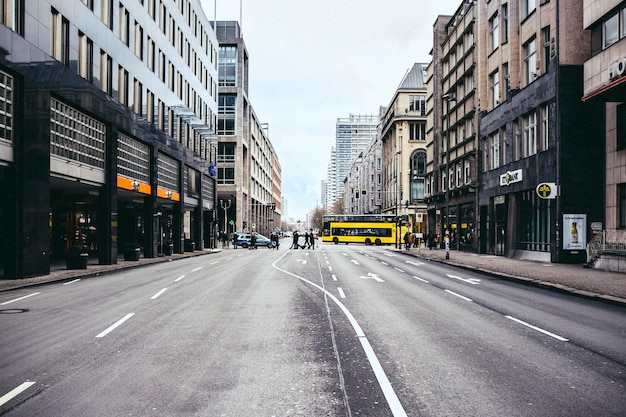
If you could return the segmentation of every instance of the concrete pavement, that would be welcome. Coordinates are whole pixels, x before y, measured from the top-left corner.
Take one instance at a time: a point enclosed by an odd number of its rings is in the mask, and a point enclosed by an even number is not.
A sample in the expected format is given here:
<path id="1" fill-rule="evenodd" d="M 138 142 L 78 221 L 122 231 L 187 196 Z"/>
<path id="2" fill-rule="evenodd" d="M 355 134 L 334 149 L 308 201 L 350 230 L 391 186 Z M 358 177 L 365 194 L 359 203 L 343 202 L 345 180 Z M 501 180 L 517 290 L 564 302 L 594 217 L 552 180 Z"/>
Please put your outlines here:
<path id="1" fill-rule="evenodd" d="M 581 296 L 626 306 L 626 274 L 608 272 L 584 267 L 580 265 L 558 264 L 524 261 L 490 255 L 482 255 L 466 252 L 450 251 L 450 260 L 445 260 L 445 250 L 440 249 L 412 248 L 408 251 L 401 249 L 396 250 L 430 261 L 439 262 L 537 286 L 571 293 Z M 0 291 L 8 290 L 57 281 L 64 281 L 102 275 L 113 271 L 144 266 L 153 263 L 174 261 L 193 256 L 207 255 L 221 251 L 221 249 L 206 249 L 172 256 L 153 258 L 142 258 L 138 261 L 124 261 L 122 257 L 116 265 L 97 265 L 93 259 L 86 270 L 67 270 L 64 265 L 58 264 L 51 267 L 51 273 L 44 276 L 21 279 L 0 279 Z"/>

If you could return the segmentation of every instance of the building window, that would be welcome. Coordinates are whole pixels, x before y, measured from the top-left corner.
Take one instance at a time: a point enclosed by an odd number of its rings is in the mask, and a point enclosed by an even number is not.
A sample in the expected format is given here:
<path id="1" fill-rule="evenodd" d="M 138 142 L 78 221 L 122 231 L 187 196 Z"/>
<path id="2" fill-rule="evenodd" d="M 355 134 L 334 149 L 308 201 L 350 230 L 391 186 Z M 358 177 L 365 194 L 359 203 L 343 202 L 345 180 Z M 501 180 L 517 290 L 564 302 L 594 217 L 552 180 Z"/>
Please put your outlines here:
<path id="1" fill-rule="evenodd" d="M 446 185 L 446 174 L 444 170 L 442 173 L 442 191 L 445 192 L 447 188 Z"/>
<path id="2" fill-rule="evenodd" d="M 500 165 L 500 139 L 499 132 L 497 132 L 490 136 L 489 140 L 490 152 L 489 151 L 490 159 L 490 169 L 497 169 Z"/>
<path id="3" fill-rule="evenodd" d="M 508 4 L 503 4 L 501 9 L 502 17 L 502 27 L 501 31 L 502 35 L 502 43 L 504 44 L 508 42 L 509 32 L 509 23 L 508 8 Z"/>
<path id="4" fill-rule="evenodd" d="M 101 7 L 101 18 L 103 22 L 109 29 L 113 30 L 113 0 L 102 0 Z"/>
<path id="5" fill-rule="evenodd" d="M 497 49 L 499 45 L 499 16 L 497 12 L 489 19 L 490 41 L 490 50 L 491 52 Z"/>
<path id="6" fill-rule="evenodd" d="M 118 73 L 118 86 L 119 102 L 124 105 L 128 106 L 129 102 L 129 74 L 127 70 L 120 66 Z"/>
<path id="7" fill-rule="evenodd" d="M 617 128 L 616 132 L 617 136 L 617 150 L 621 151 L 626 149 L 626 104 L 624 103 L 617 106 L 616 110 L 617 114 Z"/>
<path id="8" fill-rule="evenodd" d="M 218 68 L 219 76 L 219 86 L 236 86 L 237 49 L 236 46 L 227 46 L 220 46 L 219 55 L 219 70 Z"/>
<path id="9" fill-rule="evenodd" d="M 411 158 L 411 201 L 414 202 L 424 199 L 427 156 L 426 152 L 420 150 L 415 152 Z"/>
<path id="10" fill-rule="evenodd" d="M 464 163 L 464 182 L 466 185 L 471 183 L 471 164 L 470 160 L 466 160 Z"/>
<path id="11" fill-rule="evenodd" d="M 119 38 L 127 47 L 130 46 L 130 17 L 129 13 L 123 5 L 119 5 L 119 21 L 120 19 L 119 28 Z"/>
<path id="12" fill-rule="evenodd" d="M 24 8 L 24 4 L 25 0 L 2 0 L 0 3 L 0 23 L 17 33 L 24 36 L 23 24 Z"/>
<path id="13" fill-rule="evenodd" d="M 619 40 L 619 14 L 616 13 L 603 22 L 603 47 L 606 48 Z"/>
<path id="14" fill-rule="evenodd" d="M 626 183 L 622 183 L 617 185 L 617 191 L 618 193 L 617 198 L 618 220 L 617 227 L 620 229 L 626 229 Z"/>
<path id="15" fill-rule="evenodd" d="M 542 29 L 543 52 L 543 69 L 546 74 L 548 72 L 551 59 L 551 31 L 550 26 L 546 26 L 546 27 Z"/>
<path id="16" fill-rule="evenodd" d="M 0 139 L 3 140 L 12 141 L 13 135 L 13 78 L 6 73 L 0 71 Z"/>
<path id="17" fill-rule="evenodd" d="M 122 175 L 131 179 L 135 179 L 150 184 L 150 150 L 148 146 L 122 133 L 118 133 L 117 154 L 117 166 L 118 174 Z"/>
<path id="18" fill-rule="evenodd" d="M 139 59 L 143 61 L 144 56 L 143 45 L 144 40 L 143 33 L 143 29 L 139 23 L 135 21 L 135 42 L 134 44 L 135 54 Z"/>
<path id="19" fill-rule="evenodd" d="M 532 112 L 527 115 L 523 117 L 523 142 L 524 140 L 523 147 L 524 145 L 523 152 L 524 152 L 523 157 L 528 157 L 537 154 L 537 127 L 536 112 Z"/>
<path id="20" fill-rule="evenodd" d="M 93 41 L 87 37 L 83 32 L 79 32 L 78 59 L 78 71 L 80 76 L 91 82 L 93 81 L 93 55 L 94 51 L 93 46 Z"/>
<path id="21" fill-rule="evenodd" d="M 548 150 L 549 146 L 549 107 L 547 104 L 541 106 L 541 151 Z"/>
<path id="22" fill-rule="evenodd" d="M 535 11 L 536 7 L 536 0 L 522 0 L 522 18 L 525 18 Z"/>
<path id="23" fill-rule="evenodd" d="M 497 70 L 491 74 L 489 78 L 490 80 L 490 98 L 492 109 L 499 105 L 500 96 L 499 79 L 499 71 Z"/>
<path id="24" fill-rule="evenodd" d="M 236 135 L 236 95 L 230 94 L 224 94 L 219 96 L 218 101 L 218 135 Z"/>
<path id="25" fill-rule="evenodd" d="M 422 95 L 409 95 L 409 111 L 413 112 L 417 112 L 423 116 L 426 114 L 426 97 Z"/>
<path id="26" fill-rule="evenodd" d="M 100 89 L 112 97 L 113 87 L 113 61 L 111 57 L 105 52 L 101 50 L 100 65 Z"/>
<path id="27" fill-rule="evenodd" d="M 52 56 L 64 65 L 69 67 L 69 21 L 53 8 L 52 13 L 51 47 Z"/>
<path id="28" fill-rule="evenodd" d="M 533 82 L 536 78 L 537 65 L 536 46 L 536 39 L 534 38 L 525 44 L 524 43 L 525 65 L 525 81 L 527 85 Z"/>
<path id="29" fill-rule="evenodd" d="M 409 139 L 412 141 L 425 141 L 426 139 L 426 127 L 424 123 L 409 123 L 409 129 L 410 135 Z"/>
<path id="30" fill-rule="evenodd" d="M 219 167 L 218 170 L 218 184 L 221 185 L 234 185 L 235 183 L 235 168 L 233 167 Z"/>

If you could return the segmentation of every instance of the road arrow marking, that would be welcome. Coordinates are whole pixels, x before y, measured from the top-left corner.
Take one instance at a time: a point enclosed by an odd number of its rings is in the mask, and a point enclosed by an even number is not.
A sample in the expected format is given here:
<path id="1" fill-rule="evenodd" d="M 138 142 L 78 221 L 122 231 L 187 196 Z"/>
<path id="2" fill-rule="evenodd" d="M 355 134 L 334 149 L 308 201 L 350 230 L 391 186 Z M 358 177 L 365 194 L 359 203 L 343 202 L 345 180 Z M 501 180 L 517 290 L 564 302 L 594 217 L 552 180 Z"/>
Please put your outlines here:
<path id="1" fill-rule="evenodd" d="M 297 259 L 296 262 L 301 262 L 302 265 L 307 264 L 307 260 Z"/>
<path id="2" fill-rule="evenodd" d="M 367 276 L 361 276 L 358 278 L 365 279 L 373 279 L 377 281 L 378 282 L 386 282 L 382 279 L 376 274 L 370 272 Z"/>
<path id="3" fill-rule="evenodd" d="M 479 284 L 481 280 L 480 279 L 470 278 L 463 278 L 458 276 L 447 274 L 446 275 L 450 278 L 455 279 L 475 285 L 477 285 Z"/>

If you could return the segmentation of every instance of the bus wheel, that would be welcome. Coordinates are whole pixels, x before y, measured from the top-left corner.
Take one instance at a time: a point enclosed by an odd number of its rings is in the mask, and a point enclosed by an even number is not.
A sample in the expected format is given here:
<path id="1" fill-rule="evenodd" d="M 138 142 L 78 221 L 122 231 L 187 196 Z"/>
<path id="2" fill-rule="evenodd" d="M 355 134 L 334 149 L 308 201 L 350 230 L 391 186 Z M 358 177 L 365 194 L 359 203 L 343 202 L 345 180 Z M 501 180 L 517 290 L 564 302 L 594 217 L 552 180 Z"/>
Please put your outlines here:
<path id="1" fill-rule="evenodd" d="M 382 242 L 381 241 L 380 239 L 376 239 L 375 241 L 375 245 L 378 246 L 380 246 Z"/>
<path id="2" fill-rule="evenodd" d="M 333 240 L 334 244 L 338 244 L 339 242 L 337 237 L 334 237 Z"/>
<path id="3" fill-rule="evenodd" d="M 370 238 L 366 238 L 365 240 L 365 244 L 367 245 L 371 245 L 372 243 Z"/>

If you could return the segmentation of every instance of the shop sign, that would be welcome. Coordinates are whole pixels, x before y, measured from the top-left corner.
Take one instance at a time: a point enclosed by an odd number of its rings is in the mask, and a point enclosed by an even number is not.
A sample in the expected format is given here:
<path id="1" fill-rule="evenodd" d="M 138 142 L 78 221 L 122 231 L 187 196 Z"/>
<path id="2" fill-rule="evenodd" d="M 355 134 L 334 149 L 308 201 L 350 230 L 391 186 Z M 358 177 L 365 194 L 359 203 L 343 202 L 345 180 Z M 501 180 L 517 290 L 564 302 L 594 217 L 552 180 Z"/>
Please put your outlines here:
<path id="1" fill-rule="evenodd" d="M 523 170 L 520 169 L 513 171 L 508 171 L 504 174 L 500 175 L 500 186 L 507 186 L 513 183 L 520 182 L 522 181 L 522 171 Z"/>
<path id="2" fill-rule="evenodd" d="M 557 188 L 556 183 L 551 183 L 545 182 L 547 183 L 540 183 L 536 188 L 536 192 L 539 197 L 543 199 L 555 199 L 557 196 Z"/>
<path id="3" fill-rule="evenodd" d="M 608 72 L 609 80 L 613 81 L 620 78 L 626 74 L 626 57 L 623 57 L 609 64 L 608 68 Z"/>
<path id="4" fill-rule="evenodd" d="M 587 214 L 563 214 L 563 250 L 583 250 L 586 248 Z"/>

